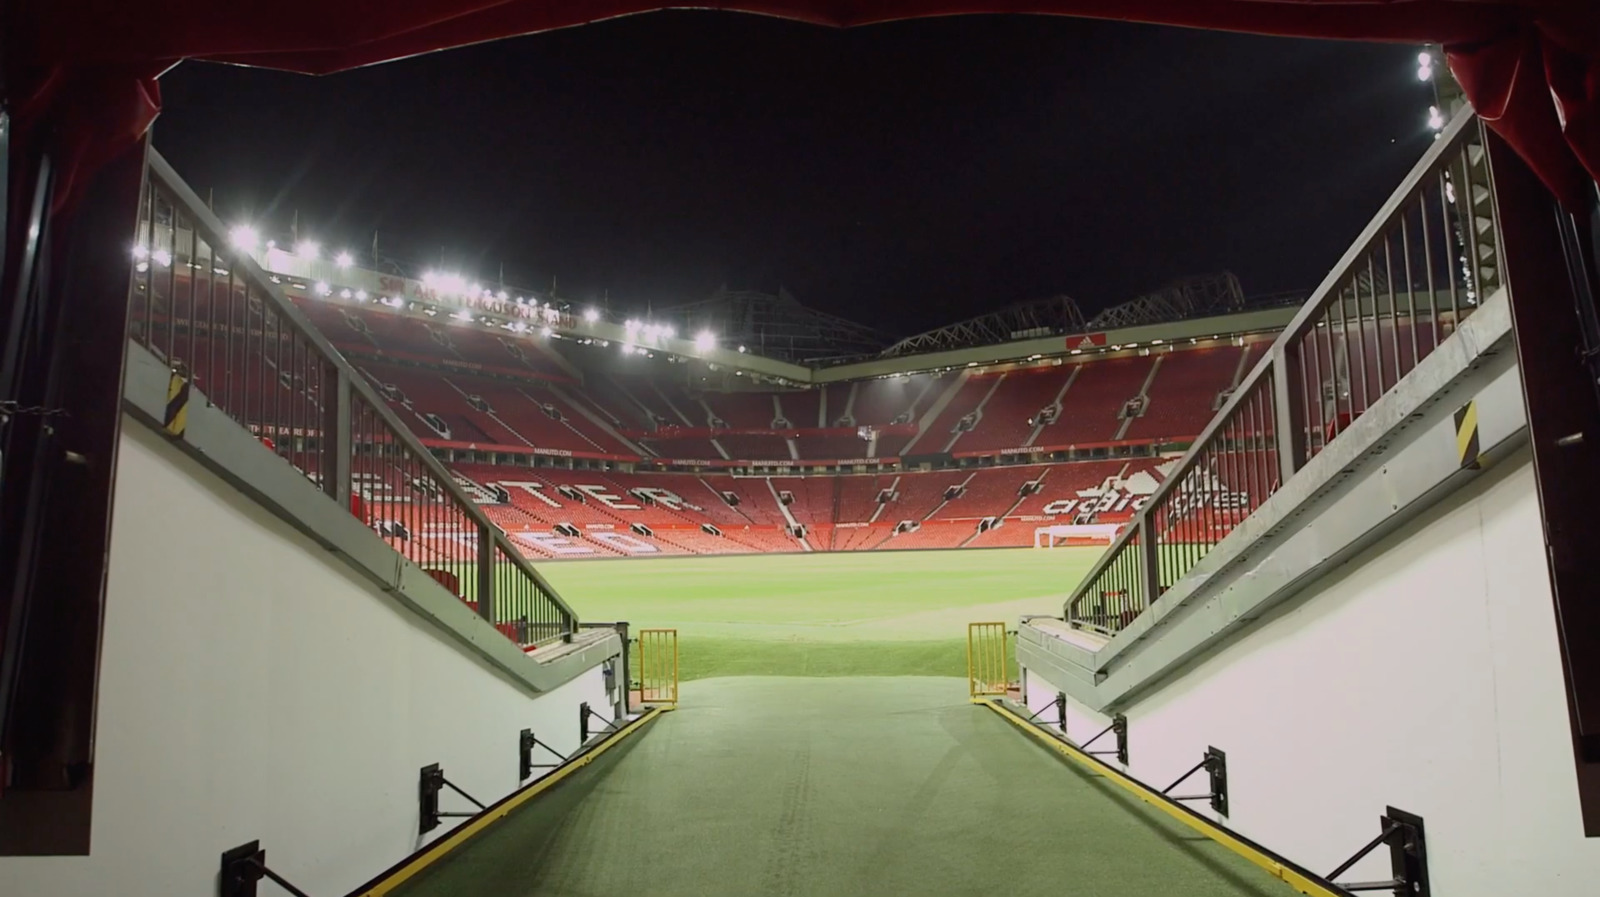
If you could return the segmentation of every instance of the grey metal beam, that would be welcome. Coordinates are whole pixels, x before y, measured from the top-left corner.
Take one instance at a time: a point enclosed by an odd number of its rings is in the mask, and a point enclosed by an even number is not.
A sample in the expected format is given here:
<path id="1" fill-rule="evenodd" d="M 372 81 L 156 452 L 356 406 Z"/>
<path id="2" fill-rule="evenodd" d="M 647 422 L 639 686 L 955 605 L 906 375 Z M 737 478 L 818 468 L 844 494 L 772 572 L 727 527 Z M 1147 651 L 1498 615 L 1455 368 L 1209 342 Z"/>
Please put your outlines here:
<path id="1" fill-rule="evenodd" d="M 1118 710 L 1201 654 L 1241 634 L 1268 609 L 1291 598 L 1328 571 L 1373 544 L 1481 474 L 1459 462 L 1453 413 L 1469 400 L 1477 402 L 1480 447 L 1488 464 L 1526 444 L 1526 417 L 1511 336 L 1509 303 L 1502 289 L 1435 351 L 1224 539 L 1177 584 L 1098 651 L 1088 652 L 1023 621 L 1019 630 L 1018 657 L 1023 667 L 1036 669 L 1093 710 Z"/>
<path id="2" fill-rule="evenodd" d="M 163 435 L 164 439 L 349 565 L 391 598 L 514 682 L 532 692 L 547 692 L 622 651 L 621 638 L 604 630 L 583 630 L 579 637 L 594 641 L 547 664 L 534 660 L 420 568 L 401 555 L 349 511 L 348 505 L 331 499 L 322 489 L 220 410 L 209 405 L 203 393 L 193 387 L 183 437 L 166 437 L 162 425 L 170 372 L 168 365 L 143 346 L 130 342 L 124 389 L 124 409 L 131 417 Z"/>
<path id="3" fill-rule="evenodd" d="M 526 578 L 534 580 L 565 618 L 576 620 L 576 615 L 559 594 L 525 558 L 511 541 L 459 487 L 443 464 L 397 416 L 373 386 L 360 377 L 348 376 L 339 388 L 347 386 L 383 424 L 387 437 L 402 446 L 442 488 L 450 492 L 460 510 L 471 519 L 499 545 L 506 562 L 516 566 Z M 353 368 L 327 339 L 283 293 L 248 254 L 240 253 L 232 262 L 234 270 L 243 274 L 264 301 L 272 304 L 273 310 L 297 330 L 311 349 L 338 369 L 350 372 Z M 205 237 L 214 249 L 223 245 L 228 233 L 224 225 L 160 154 L 152 150 L 149 155 L 149 175 L 153 182 L 160 184 L 198 227 L 206 231 Z"/>
<path id="4" fill-rule="evenodd" d="M 1287 484 L 1294 475 L 1306 451 L 1305 421 L 1307 410 L 1293 395 L 1294 385 L 1302 382 L 1302 365 L 1298 354 L 1291 354 L 1280 341 L 1272 346 L 1271 353 L 1274 376 L 1272 399 L 1275 413 L 1274 418 L 1278 423 L 1274 432 L 1280 481 Z"/>
<path id="5" fill-rule="evenodd" d="M 324 419 L 322 432 L 333 436 L 332 445 L 337 448 L 351 446 L 352 422 L 352 406 L 351 371 L 345 367 L 336 365 L 334 395 L 324 399 Z M 345 501 L 347 496 L 352 495 L 352 462 L 351 451 L 339 450 L 323 454 L 329 469 L 322 473 L 324 491 L 337 501 Z"/>

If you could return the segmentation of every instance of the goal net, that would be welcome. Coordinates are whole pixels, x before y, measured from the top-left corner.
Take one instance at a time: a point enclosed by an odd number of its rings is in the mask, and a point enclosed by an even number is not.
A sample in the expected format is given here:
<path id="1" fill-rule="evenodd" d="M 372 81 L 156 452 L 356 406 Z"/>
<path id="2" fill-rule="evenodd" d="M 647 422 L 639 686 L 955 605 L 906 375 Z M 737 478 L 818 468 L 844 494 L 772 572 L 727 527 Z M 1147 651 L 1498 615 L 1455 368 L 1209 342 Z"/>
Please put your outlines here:
<path id="1" fill-rule="evenodd" d="M 1034 548 L 1042 548 L 1093 546 L 1108 547 L 1114 542 L 1121 527 L 1120 524 L 1110 523 L 1108 524 L 1060 524 L 1036 527 L 1034 533 Z"/>

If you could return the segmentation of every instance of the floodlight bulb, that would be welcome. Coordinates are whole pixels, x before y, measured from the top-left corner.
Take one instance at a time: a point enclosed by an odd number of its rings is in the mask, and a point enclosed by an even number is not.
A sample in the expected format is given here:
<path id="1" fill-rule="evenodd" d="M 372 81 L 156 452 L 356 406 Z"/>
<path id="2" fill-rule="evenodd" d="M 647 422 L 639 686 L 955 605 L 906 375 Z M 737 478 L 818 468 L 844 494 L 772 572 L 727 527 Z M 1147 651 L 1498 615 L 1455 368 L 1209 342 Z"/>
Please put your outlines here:
<path id="1" fill-rule="evenodd" d="M 594 323 L 598 321 L 600 316 L 598 310 L 592 307 L 585 310 L 583 316 L 586 322 L 590 323 Z"/>
<path id="2" fill-rule="evenodd" d="M 253 252 L 259 244 L 259 235 L 256 229 L 249 225 L 237 225 L 230 230 L 230 241 L 235 248 L 248 252 Z"/>
<path id="3" fill-rule="evenodd" d="M 697 350 L 703 351 L 707 351 L 715 347 L 716 339 L 715 334 L 708 330 L 703 330 L 696 335 L 695 344 Z"/>
<path id="4" fill-rule="evenodd" d="M 296 254 L 301 258 L 309 261 L 317 258 L 320 252 L 320 245 L 316 242 L 312 240 L 303 240 L 296 246 Z"/>
<path id="5" fill-rule="evenodd" d="M 351 253 L 347 251 L 341 251 L 335 258 L 336 265 L 341 268 L 350 268 L 354 263 L 354 259 Z"/>
<path id="6" fill-rule="evenodd" d="M 543 326 L 540 331 L 541 336 L 545 337 L 549 337 L 553 335 L 553 329 L 547 326 Z"/>

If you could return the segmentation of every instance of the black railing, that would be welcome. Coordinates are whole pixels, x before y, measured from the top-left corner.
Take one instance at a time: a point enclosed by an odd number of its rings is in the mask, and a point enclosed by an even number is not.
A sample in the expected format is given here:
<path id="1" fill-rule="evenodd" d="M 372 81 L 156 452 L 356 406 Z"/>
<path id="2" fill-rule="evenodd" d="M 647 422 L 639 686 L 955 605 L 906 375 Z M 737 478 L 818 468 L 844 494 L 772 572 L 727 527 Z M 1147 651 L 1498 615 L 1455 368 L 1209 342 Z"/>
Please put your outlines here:
<path id="1" fill-rule="evenodd" d="M 153 151 L 134 244 L 135 272 L 130 294 L 130 337 L 165 361 L 173 372 L 174 391 L 190 390 L 259 437 L 262 442 L 409 559 L 521 646 L 537 646 L 567 638 L 577 629 L 576 615 L 378 394 L 284 296 L 245 251 L 233 248 L 222 225 L 161 157 Z"/>
<path id="2" fill-rule="evenodd" d="M 1176 584 L 1315 455 L 1323 451 L 1436 348 L 1502 284 L 1494 203 L 1481 122 L 1466 110 L 1440 136 L 1191 447 L 1067 601 L 1064 617 L 1077 627 L 1115 635 Z"/>

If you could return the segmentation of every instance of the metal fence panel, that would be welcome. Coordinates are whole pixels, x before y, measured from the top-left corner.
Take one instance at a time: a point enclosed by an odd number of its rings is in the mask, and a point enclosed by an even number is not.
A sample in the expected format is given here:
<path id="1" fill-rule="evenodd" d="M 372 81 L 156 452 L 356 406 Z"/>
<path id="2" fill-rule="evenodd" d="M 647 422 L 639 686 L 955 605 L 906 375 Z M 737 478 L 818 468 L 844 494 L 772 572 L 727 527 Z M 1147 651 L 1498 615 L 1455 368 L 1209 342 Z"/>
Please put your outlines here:
<path id="1" fill-rule="evenodd" d="M 679 666 L 677 629 L 641 629 L 638 634 L 638 671 L 640 699 L 643 704 L 676 704 L 678 700 Z"/>
<path id="2" fill-rule="evenodd" d="M 192 387 L 352 513 L 389 544 L 518 644 L 531 649 L 570 637 L 577 627 L 576 615 L 363 378 L 302 315 L 241 248 L 232 246 L 222 225 L 159 155 L 153 152 L 133 248 L 135 270 L 130 289 L 130 337 L 165 360 L 179 382 Z"/>
<path id="3" fill-rule="evenodd" d="M 1064 617 L 1077 627 L 1115 635 L 1171 588 L 1310 459 L 1334 441 L 1445 340 L 1502 283 L 1492 189 L 1480 120 L 1468 111 L 1448 127 L 1275 342 L 1269 356 L 1258 363 L 1140 511 L 1137 521 L 1126 529 L 1065 603 Z"/>
<path id="4" fill-rule="evenodd" d="M 1010 685 L 1008 647 L 1008 638 L 1005 622 L 980 622 L 969 624 L 967 649 L 969 693 L 972 697 L 1005 695 Z"/>

